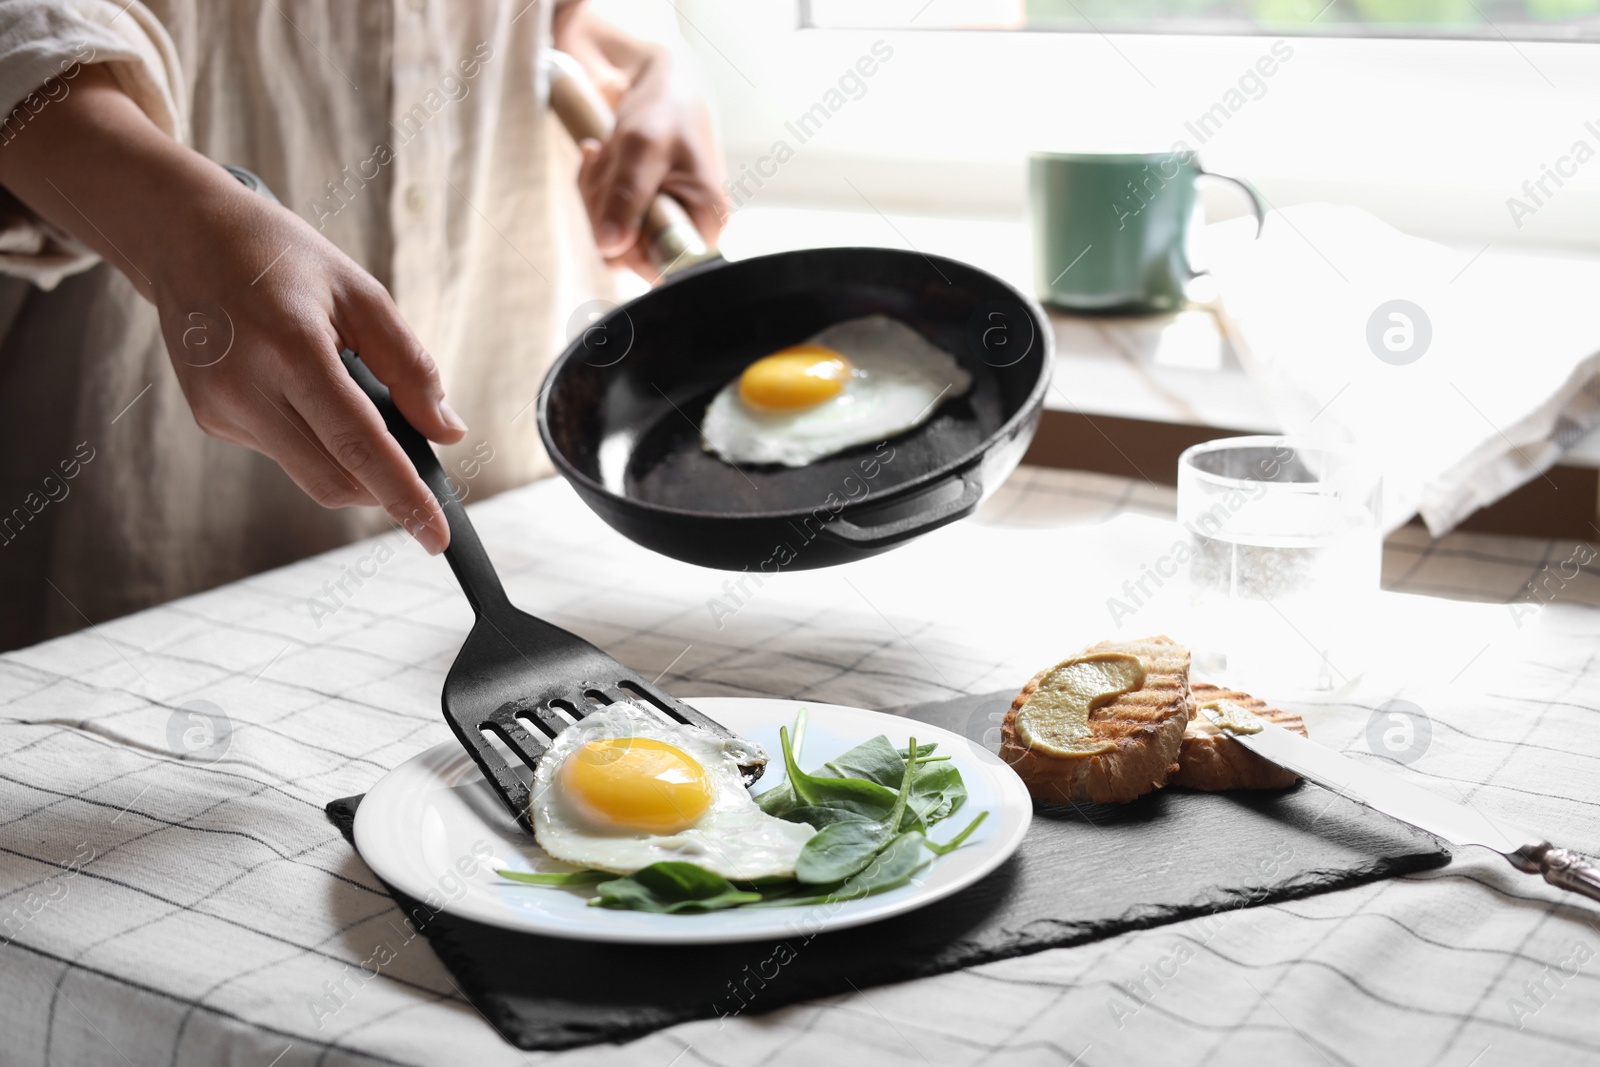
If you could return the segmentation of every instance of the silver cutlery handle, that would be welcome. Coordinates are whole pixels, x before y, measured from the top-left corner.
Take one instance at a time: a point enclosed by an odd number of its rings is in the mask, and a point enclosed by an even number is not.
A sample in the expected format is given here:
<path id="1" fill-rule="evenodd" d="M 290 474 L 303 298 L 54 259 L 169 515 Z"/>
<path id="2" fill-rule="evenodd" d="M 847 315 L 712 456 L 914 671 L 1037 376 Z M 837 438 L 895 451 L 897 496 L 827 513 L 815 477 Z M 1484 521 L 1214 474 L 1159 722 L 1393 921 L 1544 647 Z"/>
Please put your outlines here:
<path id="1" fill-rule="evenodd" d="M 1511 863 L 1523 872 L 1541 874 L 1547 882 L 1559 888 L 1600 901 L 1600 868 L 1586 856 L 1568 849 L 1558 848 L 1546 841 L 1534 846 L 1526 846 L 1507 856 Z"/>

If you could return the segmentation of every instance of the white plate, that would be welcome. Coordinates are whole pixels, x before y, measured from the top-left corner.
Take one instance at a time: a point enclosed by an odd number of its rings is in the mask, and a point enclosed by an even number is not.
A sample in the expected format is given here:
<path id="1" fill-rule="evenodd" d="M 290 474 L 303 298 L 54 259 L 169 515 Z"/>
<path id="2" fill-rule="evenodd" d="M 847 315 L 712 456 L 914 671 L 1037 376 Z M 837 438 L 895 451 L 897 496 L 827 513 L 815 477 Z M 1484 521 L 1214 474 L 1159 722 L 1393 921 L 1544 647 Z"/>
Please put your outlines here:
<path id="1" fill-rule="evenodd" d="M 935 740 L 961 771 L 970 796 L 958 813 L 934 827 L 933 840 L 948 840 L 982 810 L 991 814 L 961 848 L 935 860 L 908 886 L 857 900 L 809 907 L 741 909 L 700 914 L 658 914 L 588 907 L 592 887 L 569 889 L 519 885 L 500 878 L 495 870 L 568 870 L 552 859 L 513 821 L 468 756 L 454 741 L 435 746 L 391 771 L 370 790 L 358 808 L 353 831 L 358 852 L 378 876 L 432 908 L 508 929 L 571 939 L 631 943 L 714 943 L 772 939 L 861 925 L 916 909 L 955 893 L 990 873 L 1017 849 L 1033 815 L 1031 800 L 1020 778 L 995 755 L 952 732 L 904 718 L 850 707 L 773 699 L 701 698 L 687 702 L 738 733 L 763 744 L 772 760 L 756 789 L 758 793 L 784 780 L 778 737 L 779 726 L 792 726 L 801 707 L 809 709 L 801 766 L 815 767 L 879 733 L 901 747 L 915 734 L 919 744 Z"/>

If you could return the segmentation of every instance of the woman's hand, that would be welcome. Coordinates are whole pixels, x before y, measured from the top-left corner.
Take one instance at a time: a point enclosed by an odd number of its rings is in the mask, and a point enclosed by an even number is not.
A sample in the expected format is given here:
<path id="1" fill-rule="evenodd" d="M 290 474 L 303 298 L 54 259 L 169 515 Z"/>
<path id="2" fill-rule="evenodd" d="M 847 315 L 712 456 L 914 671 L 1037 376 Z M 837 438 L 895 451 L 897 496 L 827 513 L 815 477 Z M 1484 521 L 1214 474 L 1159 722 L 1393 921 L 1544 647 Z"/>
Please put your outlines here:
<path id="1" fill-rule="evenodd" d="M 720 161 L 708 109 L 675 72 L 673 56 L 665 48 L 636 41 L 588 13 L 580 2 L 561 18 L 556 29 L 557 45 L 577 58 L 616 111 L 616 130 L 607 142 L 585 141 L 578 183 L 589 214 L 599 252 L 613 265 L 625 265 L 650 280 L 658 278 L 641 241 L 641 221 L 656 193 L 666 193 L 682 203 L 702 236 L 714 244 L 728 215 Z"/>
<path id="2" fill-rule="evenodd" d="M 209 435 L 259 451 L 275 459 L 303 490 L 325 508 L 379 504 L 430 552 L 439 552 L 448 540 L 448 527 L 432 495 L 338 357 L 343 348 L 353 348 L 390 389 L 407 420 L 433 440 L 453 444 L 467 429 L 445 401 L 436 368 L 380 284 L 295 214 L 252 193 L 224 172 L 224 181 L 195 201 L 188 217 L 176 216 L 172 247 L 150 271 L 163 332 L 179 382 L 200 427 Z"/>
<path id="3" fill-rule="evenodd" d="M 273 457 L 306 493 L 326 507 L 379 504 L 431 553 L 448 544 L 449 528 L 435 499 L 338 358 L 343 347 L 353 348 L 390 389 L 404 416 L 429 439 L 449 444 L 462 438 L 466 428 L 445 402 L 436 368 L 380 284 L 293 212 L 257 196 L 216 165 L 165 136 L 99 68 L 88 67 L 75 79 L 71 95 L 48 105 L 19 138 L 0 149 L 0 181 L 29 206 L 111 260 L 157 308 L 169 355 L 198 425 L 208 434 Z"/>

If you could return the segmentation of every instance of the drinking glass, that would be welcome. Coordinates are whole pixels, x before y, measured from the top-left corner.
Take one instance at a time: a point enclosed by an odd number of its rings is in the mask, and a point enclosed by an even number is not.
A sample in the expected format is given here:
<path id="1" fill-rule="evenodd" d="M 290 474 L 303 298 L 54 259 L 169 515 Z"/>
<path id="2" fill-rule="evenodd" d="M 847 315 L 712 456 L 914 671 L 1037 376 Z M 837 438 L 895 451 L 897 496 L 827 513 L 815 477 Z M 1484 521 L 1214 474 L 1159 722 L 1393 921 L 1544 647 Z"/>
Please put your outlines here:
<path id="1" fill-rule="evenodd" d="M 1178 460 L 1178 519 L 1190 536 L 1189 579 L 1197 672 L 1270 701 L 1273 695 L 1313 694 L 1342 688 L 1360 675 L 1365 656 L 1361 638 L 1370 621 L 1381 572 L 1380 476 L 1363 457 L 1343 447 L 1268 435 L 1219 439 L 1187 449 Z"/>

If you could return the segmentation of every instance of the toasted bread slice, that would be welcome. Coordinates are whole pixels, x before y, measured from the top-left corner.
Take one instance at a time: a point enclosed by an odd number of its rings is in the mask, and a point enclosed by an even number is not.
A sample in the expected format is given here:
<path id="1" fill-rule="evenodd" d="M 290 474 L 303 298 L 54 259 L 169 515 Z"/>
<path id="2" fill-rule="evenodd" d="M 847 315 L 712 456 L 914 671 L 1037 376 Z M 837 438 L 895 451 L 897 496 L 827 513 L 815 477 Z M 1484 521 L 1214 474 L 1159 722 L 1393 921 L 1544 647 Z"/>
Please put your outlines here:
<path id="1" fill-rule="evenodd" d="M 1192 714 L 1182 739 L 1177 771 L 1166 783 L 1210 791 L 1241 789 L 1285 789 L 1298 782 L 1299 776 L 1250 751 L 1198 712 L 1199 706 L 1221 700 L 1227 700 L 1277 725 L 1307 735 L 1303 719 L 1298 714 L 1271 707 L 1249 694 L 1201 683 L 1193 686 L 1192 697 L 1196 713 Z"/>
<path id="2" fill-rule="evenodd" d="M 1142 688 L 1119 696 L 1090 712 L 1088 726 L 1093 738 L 1115 745 L 1110 751 L 1094 755 L 1064 757 L 1030 748 L 1018 733 L 1015 719 L 1054 667 L 1038 673 L 1020 692 L 1003 720 L 1001 756 L 1018 772 L 1035 798 L 1047 802 L 1126 802 L 1162 786 L 1176 767 L 1184 730 L 1192 710 L 1188 679 L 1190 652 L 1165 636 L 1127 642 L 1103 642 L 1087 649 L 1085 653 L 1120 653 L 1137 656 L 1147 672 Z"/>

